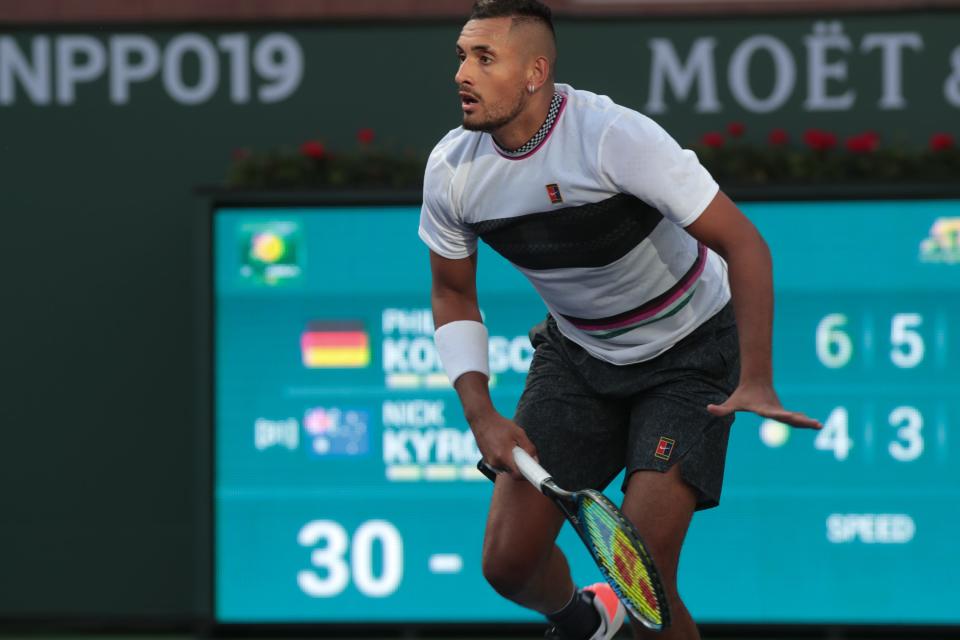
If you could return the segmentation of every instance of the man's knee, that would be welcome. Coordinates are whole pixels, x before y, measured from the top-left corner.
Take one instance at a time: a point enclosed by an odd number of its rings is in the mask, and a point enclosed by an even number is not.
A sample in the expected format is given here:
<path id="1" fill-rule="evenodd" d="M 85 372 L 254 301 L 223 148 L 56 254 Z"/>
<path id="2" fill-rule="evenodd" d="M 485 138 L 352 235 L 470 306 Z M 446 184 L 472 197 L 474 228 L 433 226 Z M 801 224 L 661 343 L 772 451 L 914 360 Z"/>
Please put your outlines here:
<path id="1" fill-rule="evenodd" d="M 510 599 L 522 592 L 533 579 L 541 564 L 540 560 L 529 554 L 524 554 L 508 549 L 498 549 L 493 545 L 488 545 L 484 550 L 482 560 L 482 570 L 484 577 L 494 590 L 502 596 Z"/>
<path id="2" fill-rule="evenodd" d="M 684 539 L 684 532 L 679 532 L 671 528 L 660 528 L 655 524 L 651 525 L 647 524 L 641 534 L 646 545 L 653 557 L 666 564 L 664 570 L 671 568 L 676 568 Z"/>
<path id="3" fill-rule="evenodd" d="M 527 588 L 550 559 L 556 537 L 563 523 L 563 518 L 558 509 L 525 481 L 515 481 L 509 478 L 497 481 L 484 538 L 482 561 L 483 576 L 497 592 L 508 599 L 513 599 Z"/>

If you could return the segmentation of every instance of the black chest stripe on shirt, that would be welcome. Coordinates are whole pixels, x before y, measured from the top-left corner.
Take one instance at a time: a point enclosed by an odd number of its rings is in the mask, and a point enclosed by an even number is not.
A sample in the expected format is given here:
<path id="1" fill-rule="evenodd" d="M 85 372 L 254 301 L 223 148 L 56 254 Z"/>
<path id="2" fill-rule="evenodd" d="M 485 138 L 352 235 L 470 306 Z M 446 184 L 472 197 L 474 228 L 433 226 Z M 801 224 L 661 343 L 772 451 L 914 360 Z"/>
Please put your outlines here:
<path id="1" fill-rule="evenodd" d="M 635 197 L 625 194 L 618 194 L 604 201 L 510 218 L 490 220 L 467 224 L 478 236 L 505 258 L 518 266 L 529 269 L 581 268 L 605 266 L 624 256 L 647 237 L 663 218 L 661 213 Z"/>

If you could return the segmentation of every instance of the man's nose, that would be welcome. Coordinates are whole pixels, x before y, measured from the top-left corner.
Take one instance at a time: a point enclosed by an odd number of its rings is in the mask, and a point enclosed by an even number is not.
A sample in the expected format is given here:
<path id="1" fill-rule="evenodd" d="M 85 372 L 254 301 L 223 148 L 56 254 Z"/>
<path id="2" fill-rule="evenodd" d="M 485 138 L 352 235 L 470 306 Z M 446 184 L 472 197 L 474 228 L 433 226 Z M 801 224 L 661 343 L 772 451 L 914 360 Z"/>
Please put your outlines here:
<path id="1" fill-rule="evenodd" d="M 467 62 L 465 59 L 460 65 L 454 77 L 454 80 L 457 85 L 467 85 L 471 84 L 467 71 Z"/>

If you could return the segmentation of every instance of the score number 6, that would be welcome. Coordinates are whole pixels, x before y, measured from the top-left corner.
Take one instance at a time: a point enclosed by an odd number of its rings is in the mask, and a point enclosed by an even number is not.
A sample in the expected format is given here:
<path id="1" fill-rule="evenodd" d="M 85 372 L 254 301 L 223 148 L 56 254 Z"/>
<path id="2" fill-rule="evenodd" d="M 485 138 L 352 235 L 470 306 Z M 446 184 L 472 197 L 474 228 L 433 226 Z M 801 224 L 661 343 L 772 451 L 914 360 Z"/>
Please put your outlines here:
<path id="1" fill-rule="evenodd" d="M 838 313 L 826 315 L 817 325 L 816 334 L 816 354 L 823 365 L 829 368 L 839 368 L 848 364 L 853 354 L 853 344 L 851 338 L 842 328 L 847 322 L 847 315 Z"/>

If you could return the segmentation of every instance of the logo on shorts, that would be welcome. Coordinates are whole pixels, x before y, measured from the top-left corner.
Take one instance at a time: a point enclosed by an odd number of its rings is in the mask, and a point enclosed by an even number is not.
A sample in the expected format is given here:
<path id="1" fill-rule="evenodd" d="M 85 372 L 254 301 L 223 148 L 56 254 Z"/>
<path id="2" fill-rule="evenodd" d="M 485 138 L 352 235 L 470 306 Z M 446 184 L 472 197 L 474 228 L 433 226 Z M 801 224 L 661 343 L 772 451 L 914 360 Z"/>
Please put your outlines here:
<path id="1" fill-rule="evenodd" d="M 669 460 L 675 445 L 675 440 L 662 436 L 659 441 L 658 445 L 655 452 L 655 457 L 665 460 Z"/>
<path id="2" fill-rule="evenodd" d="M 549 198 L 552 204 L 562 203 L 563 201 L 559 188 L 557 184 L 547 184 L 546 188 Z"/>

